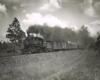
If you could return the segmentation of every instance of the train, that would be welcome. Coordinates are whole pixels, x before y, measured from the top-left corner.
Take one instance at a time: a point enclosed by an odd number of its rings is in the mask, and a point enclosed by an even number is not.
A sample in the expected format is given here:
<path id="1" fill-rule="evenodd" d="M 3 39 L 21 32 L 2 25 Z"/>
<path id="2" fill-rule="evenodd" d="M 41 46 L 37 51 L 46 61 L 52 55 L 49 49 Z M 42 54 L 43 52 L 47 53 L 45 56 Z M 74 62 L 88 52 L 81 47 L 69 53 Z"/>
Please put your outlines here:
<path id="1" fill-rule="evenodd" d="M 31 54 L 36 53 L 49 52 L 58 51 L 71 50 L 79 49 L 83 49 L 83 47 L 79 45 L 74 44 L 62 41 L 45 41 L 43 37 L 39 37 L 31 35 L 29 35 L 25 38 L 24 43 L 24 45 L 23 54 Z"/>

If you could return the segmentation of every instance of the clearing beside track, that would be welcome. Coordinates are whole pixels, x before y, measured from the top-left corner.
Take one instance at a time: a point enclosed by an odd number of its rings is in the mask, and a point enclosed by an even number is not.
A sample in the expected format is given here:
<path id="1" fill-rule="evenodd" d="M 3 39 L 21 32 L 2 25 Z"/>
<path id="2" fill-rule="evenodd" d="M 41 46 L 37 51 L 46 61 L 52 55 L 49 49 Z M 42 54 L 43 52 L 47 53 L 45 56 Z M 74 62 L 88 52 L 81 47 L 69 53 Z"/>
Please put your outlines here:
<path id="1" fill-rule="evenodd" d="M 68 51 L 62 51 L 56 52 L 44 53 L 34 54 L 24 55 L 14 56 L 4 57 L 0 57 L 0 80 L 100 80 L 100 57 L 98 57 L 94 51 L 82 50 L 70 50 Z"/>

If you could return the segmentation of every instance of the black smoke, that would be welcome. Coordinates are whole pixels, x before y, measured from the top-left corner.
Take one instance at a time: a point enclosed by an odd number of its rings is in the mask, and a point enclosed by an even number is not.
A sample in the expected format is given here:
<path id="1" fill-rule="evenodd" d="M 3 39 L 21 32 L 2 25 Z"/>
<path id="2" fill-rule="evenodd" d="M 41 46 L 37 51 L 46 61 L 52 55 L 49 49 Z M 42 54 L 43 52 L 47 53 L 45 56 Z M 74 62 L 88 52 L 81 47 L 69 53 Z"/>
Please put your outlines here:
<path id="1" fill-rule="evenodd" d="M 67 28 L 62 28 L 58 26 L 52 27 L 49 26 L 45 24 L 46 25 L 41 26 L 43 25 L 33 25 L 28 28 L 27 33 L 31 33 L 32 32 L 38 34 L 38 33 L 42 35 L 43 36 L 45 41 L 60 41 L 69 42 L 67 41 L 74 43 L 79 44 L 77 45 L 81 45 L 85 47 L 86 47 L 93 43 L 94 43 L 95 39 L 94 38 L 90 36 L 90 34 L 87 29 L 88 28 L 83 25 L 80 29 L 79 31 L 73 31 L 73 30 L 66 27 Z"/>

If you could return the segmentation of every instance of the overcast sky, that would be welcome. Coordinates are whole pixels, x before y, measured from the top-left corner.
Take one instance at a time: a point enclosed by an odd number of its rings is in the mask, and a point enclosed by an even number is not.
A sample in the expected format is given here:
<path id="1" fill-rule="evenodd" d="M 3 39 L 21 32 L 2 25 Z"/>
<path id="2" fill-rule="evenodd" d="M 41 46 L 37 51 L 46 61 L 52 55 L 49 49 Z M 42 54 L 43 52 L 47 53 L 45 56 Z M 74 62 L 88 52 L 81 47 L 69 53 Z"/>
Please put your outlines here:
<path id="1" fill-rule="evenodd" d="M 17 17 L 20 22 L 21 26 L 21 27 L 24 31 L 30 26 L 28 25 L 37 24 L 44 25 L 42 24 L 46 23 L 52 27 L 56 25 L 58 25 L 62 27 L 62 28 L 67 27 L 77 30 L 78 29 L 83 25 L 88 25 L 89 29 L 90 32 L 91 30 L 91 34 L 96 34 L 94 33 L 100 30 L 100 0 L 0 0 L 0 40 L 6 40 L 4 36 L 5 36 L 7 29 L 8 28 L 10 23 L 13 21 L 14 17 Z"/>

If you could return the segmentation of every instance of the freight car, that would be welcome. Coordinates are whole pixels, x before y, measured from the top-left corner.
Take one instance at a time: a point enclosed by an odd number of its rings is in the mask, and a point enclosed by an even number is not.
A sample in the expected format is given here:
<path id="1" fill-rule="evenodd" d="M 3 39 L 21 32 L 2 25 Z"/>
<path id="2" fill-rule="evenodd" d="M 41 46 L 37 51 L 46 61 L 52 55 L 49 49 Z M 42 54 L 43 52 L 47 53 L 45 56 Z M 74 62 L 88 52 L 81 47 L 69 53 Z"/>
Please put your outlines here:
<path id="1" fill-rule="evenodd" d="M 82 46 L 71 44 L 71 43 L 56 41 L 46 41 L 41 37 L 28 36 L 24 41 L 24 46 L 23 53 L 35 53 L 48 52 L 56 51 L 67 50 L 80 49 L 81 47 Z"/>

